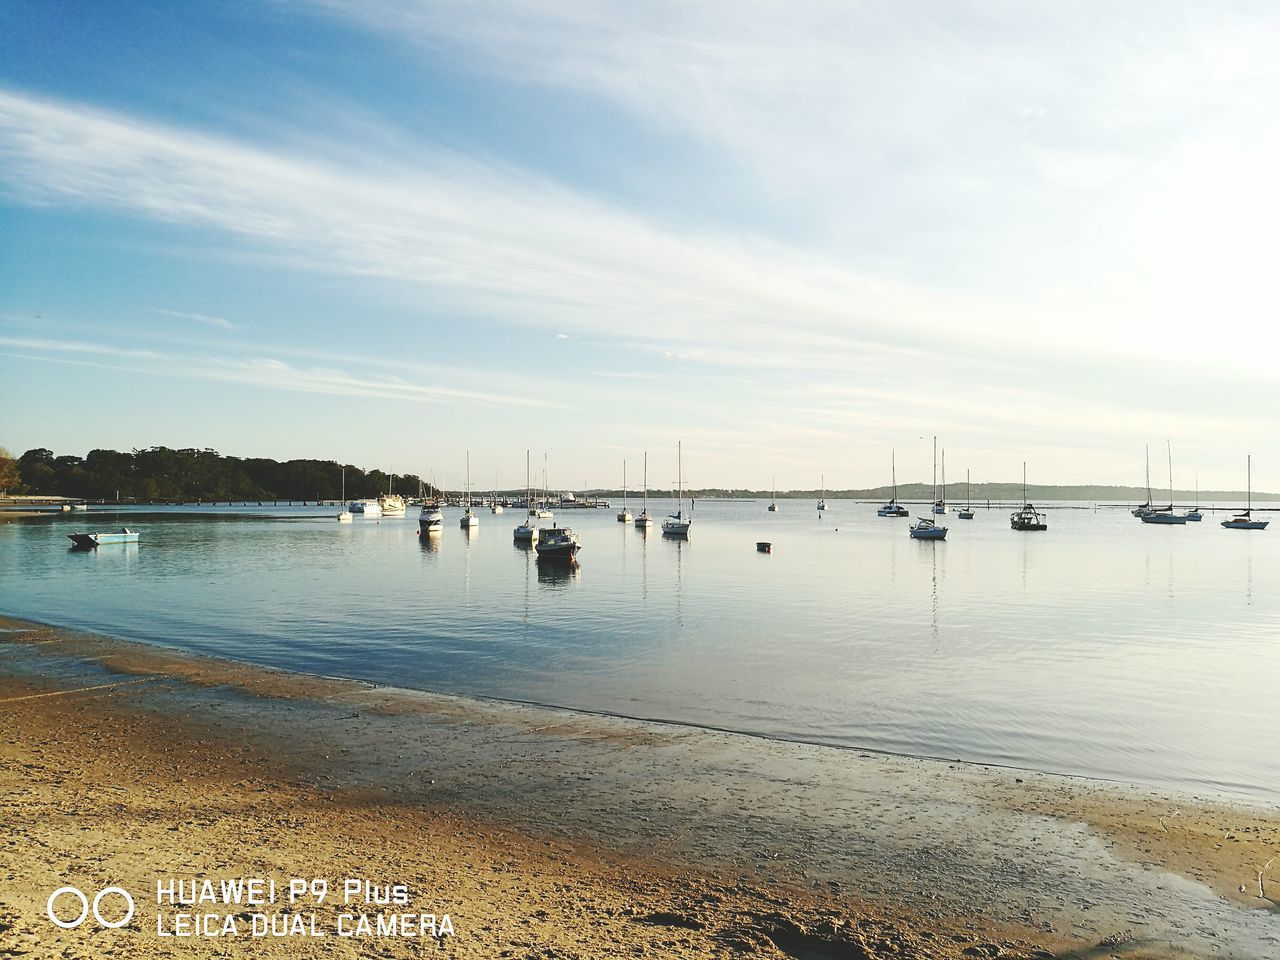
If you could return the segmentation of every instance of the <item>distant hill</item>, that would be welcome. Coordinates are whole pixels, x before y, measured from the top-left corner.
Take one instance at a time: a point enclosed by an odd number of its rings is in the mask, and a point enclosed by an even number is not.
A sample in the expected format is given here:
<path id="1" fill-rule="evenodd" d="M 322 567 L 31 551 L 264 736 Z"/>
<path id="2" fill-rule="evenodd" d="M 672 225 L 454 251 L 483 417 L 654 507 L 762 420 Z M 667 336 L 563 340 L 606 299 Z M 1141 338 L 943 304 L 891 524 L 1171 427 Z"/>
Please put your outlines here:
<path id="1" fill-rule="evenodd" d="M 1142 503 L 1147 499 L 1146 487 L 1111 485 L 1059 485 L 1027 484 L 1026 495 L 1031 502 L 1064 501 Z M 862 489 L 777 491 L 776 499 L 818 499 L 821 494 L 830 499 L 888 500 L 893 492 L 889 486 Z M 1021 482 L 1008 483 L 972 483 L 969 497 L 977 504 L 988 500 L 1004 502 L 1022 501 L 1023 489 Z M 696 498 L 742 498 L 769 499 L 775 495 L 769 490 L 707 488 L 686 492 Z M 930 501 L 933 495 L 931 484 L 909 483 L 898 485 L 898 499 L 905 501 Z M 1222 501 L 1234 502 L 1245 500 L 1246 491 L 1200 490 L 1198 496 L 1201 504 L 1208 505 Z M 947 499 L 951 502 L 962 502 L 965 495 L 964 483 L 947 485 Z M 1195 503 L 1197 496 L 1194 490 L 1174 490 L 1174 501 L 1178 503 Z M 1253 491 L 1254 501 L 1280 500 L 1280 494 Z M 602 490 L 588 494 L 612 498 L 621 497 L 621 490 Z M 1168 491 L 1152 491 L 1153 500 L 1158 503 L 1168 501 Z M 649 491 L 654 496 L 674 495 L 674 491 Z M 627 495 L 634 498 L 637 492 L 631 489 Z"/>

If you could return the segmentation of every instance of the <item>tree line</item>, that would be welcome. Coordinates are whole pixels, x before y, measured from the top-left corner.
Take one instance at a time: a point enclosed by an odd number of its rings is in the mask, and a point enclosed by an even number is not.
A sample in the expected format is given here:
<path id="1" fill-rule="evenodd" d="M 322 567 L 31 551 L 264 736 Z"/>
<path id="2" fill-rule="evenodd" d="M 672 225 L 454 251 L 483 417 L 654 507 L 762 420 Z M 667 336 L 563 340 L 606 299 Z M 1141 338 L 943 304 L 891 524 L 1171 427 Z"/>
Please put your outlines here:
<path id="1" fill-rule="evenodd" d="M 273 459 L 226 457 L 211 449 L 175 449 L 159 446 L 123 452 L 95 448 L 87 456 L 57 455 L 47 448 L 30 449 L 11 462 L 16 469 L 16 484 L 7 490 L 11 494 L 58 496 L 91 500 L 191 501 L 338 499 L 342 496 L 344 470 L 347 499 L 378 497 L 393 485 L 396 493 L 417 495 L 421 481 L 417 475 L 390 475 L 378 469 L 367 470 L 331 461 L 302 459 L 280 462 Z M 14 481 L 12 468 L 7 479 Z M 0 463 L 0 479 L 5 475 Z"/>

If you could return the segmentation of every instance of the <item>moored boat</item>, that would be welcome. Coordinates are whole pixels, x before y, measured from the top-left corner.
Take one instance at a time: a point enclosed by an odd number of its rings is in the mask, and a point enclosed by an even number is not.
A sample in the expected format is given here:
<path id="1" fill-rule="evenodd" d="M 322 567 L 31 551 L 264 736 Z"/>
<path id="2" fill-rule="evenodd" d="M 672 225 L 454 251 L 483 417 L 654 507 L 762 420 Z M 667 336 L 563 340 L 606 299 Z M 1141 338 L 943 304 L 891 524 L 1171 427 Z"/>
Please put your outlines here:
<path id="1" fill-rule="evenodd" d="M 966 500 L 964 508 L 958 511 L 957 515 L 959 519 L 963 519 L 970 520 L 974 518 L 974 512 L 971 506 L 970 497 L 970 471 L 966 468 Z"/>
<path id="2" fill-rule="evenodd" d="M 948 531 L 947 527 L 938 525 L 931 515 L 930 517 L 918 517 L 916 522 L 909 527 L 909 536 L 914 539 L 937 540 L 944 540 Z M 937 445 L 935 436 L 933 441 L 934 449 L 933 497 L 935 498 L 935 508 L 933 512 L 937 514 L 936 504 L 942 501 L 936 500 L 937 490 Z"/>
<path id="3" fill-rule="evenodd" d="M 580 549 L 580 545 L 575 535 L 571 529 L 558 527 L 539 528 L 534 549 L 539 560 L 572 561 Z"/>
<path id="4" fill-rule="evenodd" d="M 350 502 L 347 509 L 353 514 L 360 515 L 366 518 L 380 518 L 382 514 L 381 504 L 375 499 L 363 499 Z"/>
<path id="5" fill-rule="evenodd" d="M 1012 513 L 1010 518 L 1011 528 L 1016 531 L 1042 531 L 1047 530 L 1047 524 L 1043 517 L 1027 499 L 1026 494 L 1026 464 L 1024 460 L 1023 467 L 1023 496 L 1024 504 L 1019 510 Z"/>
<path id="6" fill-rule="evenodd" d="M 652 526 L 654 521 L 647 509 L 647 451 L 645 451 L 644 458 L 643 489 L 642 512 L 635 519 L 634 524 L 637 529 L 647 530 Z"/>
<path id="7" fill-rule="evenodd" d="M 513 540 L 518 543 L 533 543 L 537 538 L 537 528 L 527 520 L 513 528 Z M 530 453 L 527 449 L 526 454 L 526 504 L 532 504 L 530 473 L 529 463 Z M 536 516 L 536 510 L 528 509 L 528 516 Z"/>
<path id="8" fill-rule="evenodd" d="M 463 515 L 460 519 L 460 528 L 469 530 L 479 525 L 479 518 L 473 514 L 472 508 L 469 475 L 469 449 L 466 454 L 465 499 L 464 501 L 465 511 Z"/>
<path id="9" fill-rule="evenodd" d="M 662 523 L 662 531 L 664 535 L 675 537 L 688 537 L 692 522 L 692 517 L 685 515 L 683 507 L 682 464 L 682 444 L 678 442 L 678 463 L 677 478 L 678 508 L 676 513 L 668 516 Z M 771 505 L 771 509 L 776 509 L 775 505 Z"/>
<path id="10" fill-rule="evenodd" d="M 624 458 L 623 465 L 623 484 L 622 488 L 623 500 L 623 505 L 621 510 L 617 513 L 616 518 L 618 522 L 626 523 L 630 523 L 633 518 L 627 507 L 626 463 Z"/>
<path id="11" fill-rule="evenodd" d="M 91 549 L 104 545 L 135 543 L 139 541 L 140 533 L 124 527 L 117 531 L 94 533 L 79 533 L 67 535 L 75 547 Z"/>
<path id="12" fill-rule="evenodd" d="M 378 498 L 378 505 L 381 511 L 381 516 L 388 517 L 404 516 L 406 512 L 406 505 L 404 499 L 399 495 L 388 493 Z"/>
<path id="13" fill-rule="evenodd" d="M 1251 503 L 1251 454 L 1247 460 L 1247 509 L 1220 523 L 1223 528 L 1234 529 L 1264 530 L 1270 521 L 1253 519 L 1251 515 L 1252 508 Z"/>
<path id="14" fill-rule="evenodd" d="M 903 517 L 910 516 L 907 508 L 897 501 L 897 451 L 893 451 L 890 455 L 890 463 L 893 476 L 893 495 L 889 498 L 887 503 L 876 511 L 876 517 Z"/>

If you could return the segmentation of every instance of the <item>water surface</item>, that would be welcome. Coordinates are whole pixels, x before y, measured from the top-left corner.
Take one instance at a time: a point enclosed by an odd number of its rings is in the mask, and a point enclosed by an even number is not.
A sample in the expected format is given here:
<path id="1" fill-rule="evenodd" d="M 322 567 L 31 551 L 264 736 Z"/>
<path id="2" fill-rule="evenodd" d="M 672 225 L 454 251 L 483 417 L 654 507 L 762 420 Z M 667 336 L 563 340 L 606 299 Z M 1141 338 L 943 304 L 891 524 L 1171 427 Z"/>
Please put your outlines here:
<path id="1" fill-rule="evenodd" d="M 562 512 L 584 544 L 577 571 L 542 567 L 510 538 L 520 512 L 490 515 L 469 538 L 450 509 L 441 535 L 423 540 L 414 517 L 336 524 L 328 507 L 194 508 L 36 518 L 0 526 L 0 609 L 7 614 L 280 667 L 451 693 L 492 696 L 718 727 L 768 736 L 1265 797 L 1280 798 L 1280 756 L 1271 739 L 1280 672 L 1280 528 L 1259 533 L 1222 530 L 1214 515 L 1184 527 L 1144 526 L 1120 509 L 1056 509 L 1045 533 L 1013 533 L 1006 509 L 980 510 L 972 522 L 950 517 L 946 543 L 912 542 L 905 520 L 878 518 L 872 506 L 832 500 L 820 518 L 812 501 L 783 501 L 774 515 L 760 501 L 698 502 L 693 536 L 682 542 L 616 522 L 613 510 Z M 142 531 L 142 544 L 71 552 L 64 534 L 79 529 L 107 529 L 126 521 Z M 756 540 L 773 541 L 773 554 L 756 553 Z"/>

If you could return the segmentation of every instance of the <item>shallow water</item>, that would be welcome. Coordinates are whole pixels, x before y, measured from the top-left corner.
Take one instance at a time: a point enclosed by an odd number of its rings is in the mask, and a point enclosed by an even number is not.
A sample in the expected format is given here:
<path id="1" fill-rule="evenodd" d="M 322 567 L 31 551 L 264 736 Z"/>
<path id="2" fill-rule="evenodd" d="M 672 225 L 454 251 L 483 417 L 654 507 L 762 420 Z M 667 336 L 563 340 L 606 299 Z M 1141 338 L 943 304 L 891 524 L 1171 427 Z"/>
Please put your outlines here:
<path id="1" fill-rule="evenodd" d="M 510 538 L 521 512 L 487 513 L 471 537 L 457 527 L 458 509 L 447 510 L 445 530 L 426 541 L 417 536 L 416 516 L 338 525 L 329 508 L 212 508 L 38 518 L 0 526 L 0 610 L 18 616 L 292 669 L 455 693 L 494 696 L 720 727 L 771 736 L 1263 797 L 1280 798 L 1280 756 L 1271 739 L 1280 675 L 1280 531 L 1223 531 L 1214 516 L 1182 527 L 1143 526 L 1122 509 L 1052 509 L 1046 533 L 1011 532 L 1006 509 L 978 510 L 974 521 L 947 518 L 952 531 L 945 543 L 911 541 L 905 520 L 878 518 L 873 506 L 833 500 L 820 519 L 811 501 L 783 501 L 774 515 L 760 501 L 699 502 L 692 537 L 678 542 L 616 522 L 613 510 L 563 512 L 556 519 L 575 528 L 584 544 L 577 571 L 542 567 Z M 125 520 L 143 532 L 140 545 L 68 551 L 67 531 L 112 528 Z M 774 541 L 772 555 L 754 551 L 761 539 Z"/>

